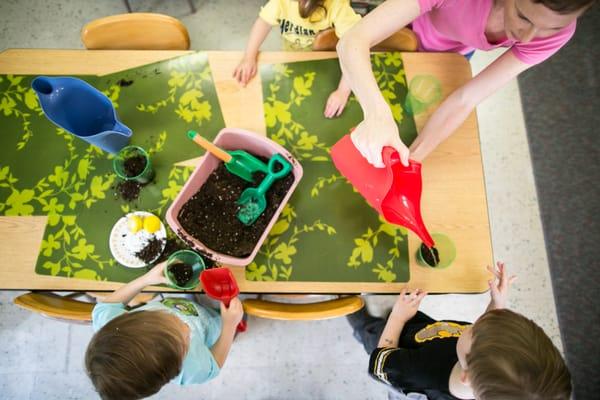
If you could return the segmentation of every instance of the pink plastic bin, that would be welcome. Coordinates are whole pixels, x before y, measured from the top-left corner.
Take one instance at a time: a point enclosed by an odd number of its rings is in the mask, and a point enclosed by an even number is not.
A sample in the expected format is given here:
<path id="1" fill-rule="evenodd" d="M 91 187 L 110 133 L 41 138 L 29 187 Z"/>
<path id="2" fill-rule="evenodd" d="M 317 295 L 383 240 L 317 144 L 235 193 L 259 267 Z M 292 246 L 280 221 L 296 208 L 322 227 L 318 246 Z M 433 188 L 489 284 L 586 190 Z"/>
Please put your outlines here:
<path id="1" fill-rule="evenodd" d="M 245 266 L 252 262 L 261 246 L 299 182 L 303 174 L 302 166 L 286 149 L 264 136 L 244 130 L 235 128 L 223 128 L 212 143 L 226 150 L 244 150 L 256 155 L 270 158 L 274 153 L 279 153 L 292 164 L 292 173 L 295 180 L 250 255 L 244 258 L 235 257 L 220 253 L 208 247 L 188 234 L 182 227 L 177 218 L 182 206 L 195 194 L 221 162 L 221 161 L 208 152 L 203 156 L 198 165 L 166 213 L 166 221 L 174 232 L 183 240 L 189 244 L 195 249 L 207 255 L 215 261 L 226 265 Z"/>

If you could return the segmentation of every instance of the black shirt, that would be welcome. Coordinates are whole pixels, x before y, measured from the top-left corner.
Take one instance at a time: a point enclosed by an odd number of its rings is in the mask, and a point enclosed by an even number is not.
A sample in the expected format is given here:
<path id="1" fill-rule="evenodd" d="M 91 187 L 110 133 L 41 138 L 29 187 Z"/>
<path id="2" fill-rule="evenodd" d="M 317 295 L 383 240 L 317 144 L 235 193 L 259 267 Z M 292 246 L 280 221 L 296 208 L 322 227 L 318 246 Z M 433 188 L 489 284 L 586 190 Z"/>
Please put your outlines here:
<path id="1" fill-rule="evenodd" d="M 369 372 L 373 377 L 405 392 L 418 392 L 426 394 L 430 399 L 456 399 L 449 392 L 449 377 L 454 366 L 458 361 L 456 350 L 457 341 L 464 328 L 470 325 L 469 323 L 453 321 L 436 321 L 419 311 L 413 318 L 406 323 L 400 335 L 398 348 L 378 348 L 373 351 L 370 357 Z"/>

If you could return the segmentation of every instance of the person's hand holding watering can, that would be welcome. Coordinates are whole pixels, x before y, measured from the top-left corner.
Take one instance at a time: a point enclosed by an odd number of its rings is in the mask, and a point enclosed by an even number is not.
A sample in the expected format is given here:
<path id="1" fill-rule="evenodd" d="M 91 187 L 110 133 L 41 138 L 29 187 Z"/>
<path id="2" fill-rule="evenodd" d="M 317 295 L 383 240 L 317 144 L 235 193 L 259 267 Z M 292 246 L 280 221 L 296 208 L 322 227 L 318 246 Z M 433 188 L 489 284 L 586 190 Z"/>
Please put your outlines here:
<path id="1" fill-rule="evenodd" d="M 234 331 L 242 319 L 243 315 L 243 309 L 242 304 L 238 297 L 231 298 L 228 308 L 222 301 L 220 304 L 220 308 L 223 326 L 231 327 Z"/>
<path id="2" fill-rule="evenodd" d="M 384 115 L 368 116 L 355 128 L 351 135 L 352 141 L 363 157 L 365 157 L 369 163 L 378 168 L 383 168 L 382 153 L 383 147 L 388 146 L 392 147 L 398 151 L 402 164 L 408 167 L 409 154 L 409 150 L 405 144 L 400 139 L 398 128 L 389 109 L 385 111 Z"/>

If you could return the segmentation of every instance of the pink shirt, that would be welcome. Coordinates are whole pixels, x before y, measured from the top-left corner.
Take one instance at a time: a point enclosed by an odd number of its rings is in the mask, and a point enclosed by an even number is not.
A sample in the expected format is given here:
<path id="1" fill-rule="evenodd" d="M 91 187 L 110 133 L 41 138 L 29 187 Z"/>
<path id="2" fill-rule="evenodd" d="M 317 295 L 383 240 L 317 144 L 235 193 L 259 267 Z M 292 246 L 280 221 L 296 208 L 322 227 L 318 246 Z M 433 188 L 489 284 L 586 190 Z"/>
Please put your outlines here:
<path id="1" fill-rule="evenodd" d="M 421 15 L 413 21 L 412 28 L 418 37 L 421 51 L 458 52 L 462 54 L 466 54 L 476 49 L 488 50 L 500 47 L 509 47 L 513 53 L 518 59 L 527 64 L 536 64 L 542 62 L 556 52 L 573 36 L 576 26 L 575 21 L 551 36 L 543 38 L 535 38 L 527 43 L 515 42 L 507 38 L 498 43 L 489 43 L 485 35 L 485 28 L 494 0 L 419 0 Z"/>

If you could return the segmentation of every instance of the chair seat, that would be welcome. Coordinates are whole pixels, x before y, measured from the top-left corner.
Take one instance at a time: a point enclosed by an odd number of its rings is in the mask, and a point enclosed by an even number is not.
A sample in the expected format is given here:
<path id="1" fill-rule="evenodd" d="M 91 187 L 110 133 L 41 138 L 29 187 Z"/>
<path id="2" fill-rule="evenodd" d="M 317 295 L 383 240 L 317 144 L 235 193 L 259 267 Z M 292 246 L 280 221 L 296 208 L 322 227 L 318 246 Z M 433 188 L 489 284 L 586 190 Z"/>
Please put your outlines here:
<path id="1" fill-rule="evenodd" d="M 26 293 L 17 297 L 13 300 L 14 304 L 31 311 L 36 312 L 48 317 L 71 322 L 87 323 L 91 323 L 92 311 L 94 307 L 94 303 L 83 302 L 68 297 L 64 297 L 51 293 L 32 293 Z"/>
<path id="2" fill-rule="evenodd" d="M 303 303 L 299 304 L 289 303 L 282 303 L 257 299 L 247 299 L 243 301 L 244 310 L 247 314 L 267 319 L 286 320 L 318 320 L 327 319 L 344 316 L 354 312 L 362 308 L 364 304 L 363 299 L 359 296 L 350 296 L 316 303 Z"/>
<path id="3" fill-rule="evenodd" d="M 372 51 L 403 51 L 412 52 L 418 50 L 418 40 L 414 32 L 408 28 L 403 28 L 373 47 Z M 336 49 L 336 46 L 339 40 L 335 33 L 335 29 L 331 28 L 319 32 L 316 36 L 313 43 L 313 51 L 332 51 Z"/>
<path id="4" fill-rule="evenodd" d="M 166 15 L 151 13 L 132 13 L 111 16 L 97 19 L 84 26 L 81 33 L 81 39 L 87 49 L 139 50 L 188 50 L 190 46 L 189 34 L 185 26 L 177 19 Z"/>

